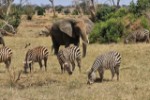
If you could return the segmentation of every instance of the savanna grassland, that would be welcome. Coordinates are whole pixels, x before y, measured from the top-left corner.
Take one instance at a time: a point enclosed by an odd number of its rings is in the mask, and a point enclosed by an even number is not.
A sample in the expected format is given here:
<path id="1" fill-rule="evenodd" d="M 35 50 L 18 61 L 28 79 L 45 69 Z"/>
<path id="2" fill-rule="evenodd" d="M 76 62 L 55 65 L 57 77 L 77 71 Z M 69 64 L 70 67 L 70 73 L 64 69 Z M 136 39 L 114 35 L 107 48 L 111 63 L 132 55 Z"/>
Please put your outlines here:
<path id="1" fill-rule="evenodd" d="M 124 45 L 123 43 L 113 44 L 89 44 L 86 57 L 82 59 L 82 66 L 80 74 L 77 65 L 75 70 L 70 77 L 67 73 L 61 74 L 60 67 L 56 57 L 51 52 L 51 41 L 50 37 L 39 37 L 37 34 L 40 30 L 44 28 L 44 26 L 49 20 L 45 18 L 45 21 L 37 22 L 42 20 L 38 20 L 34 20 L 30 22 L 26 21 L 22 21 L 18 31 L 18 35 L 11 37 L 4 37 L 7 46 L 13 50 L 13 54 L 12 63 L 10 67 L 10 72 L 7 71 L 4 64 L 2 62 L 0 69 L 0 99 L 5 100 L 64 100 L 150 100 L 150 77 L 149 79 L 150 73 L 150 44 L 142 43 L 138 44 L 134 44 Z M 87 75 L 88 71 L 91 67 L 97 55 L 98 55 L 111 50 L 119 51 L 122 57 L 122 60 L 120 68 L 120 80 L 116 82 L 116 76 L 113 81 L 110 81 L 111 77 L 110 71 L 105 71 L 103 83 L 97 82 L 91 85 L 86 85 L 87 79 Z M 49 50 L 49 57 L 48 61 L 47 72 L 44 71 L 44 66 L 42 71 L 37 63 L 34 64 L 34 72 L 26 75 L 22 73 L 19 80 L 16 82 L 17 77 L 20 70 L 23 70 L 23 63 L 26 51 L 30 48 L 36 47 L 40 45 L 46 46 Z M 26 43 L 31 43 L 31 46 L 27 48 L 24 48 Z M 97 76 L 99 78 L 98 73 Z M 82 51 L 82 47 L 81 48 Z"/>

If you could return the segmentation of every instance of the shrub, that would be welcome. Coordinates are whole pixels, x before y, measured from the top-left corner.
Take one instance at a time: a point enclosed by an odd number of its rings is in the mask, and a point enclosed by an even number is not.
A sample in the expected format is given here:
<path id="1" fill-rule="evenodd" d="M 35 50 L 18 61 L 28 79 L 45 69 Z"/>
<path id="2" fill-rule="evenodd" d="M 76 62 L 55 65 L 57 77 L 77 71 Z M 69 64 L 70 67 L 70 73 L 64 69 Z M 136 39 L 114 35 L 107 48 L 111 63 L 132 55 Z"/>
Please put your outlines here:
<path id="1" fill-rule="evenodd" d="M 45 9 L 41 7 L 38 6 L 34 9 L 37 11 L 37 15 L 44 15 L 45 11 Z"/>
<path id="2" fill-rule="evenodd" d="M 100 34 L 99 36 L 100 32 L 100 23 L 96 23 L 93 29 L 91 34 L 90 35 L 90 43 L 94 43 L 98 41 L 100 41 Z"/>
<path id="3" fill-rule="evenodd" d="M 119 18 L 118 19 L 112 18 L 106 21 L 107 22 L 102 22 L 95 24 L 95 26 L 91 34 L 90 35 L 90 43 L 98 42 L 101 43 L 108 43 L 115 42 L 115 43 L 120 41 L 122 36 L 124 32 L 124 26 L 122 22 L 121 22 Z"/>
<path id="4" fill-rule="evenodd" d="M 72 15 L 78 15 L 79 14 L 77 10 L 75 10 L 77 9 L 73 10 Z"/>
<path id="5" fill-rule="evenodd" d="M 70 10 L 69 9 L 65 9 L 64 12 L 66 15 L 70 13 Z"/>
<path id="6" fill-rule="evenodd" d="M 59 5 L 57 6 L 55 6 L 55 10 L 59 13 L 63 11 L 62 10 L 65 8 L 63 6 Z"/>
<path id="7" fill-rule="evenodd" d="M 146 29 L 150 29 L 150 24 L 149 26 L 148 19 L 144 16 L 143 16 L 139 19 L 141 19 L 141 23 L 140 23 L 142 27 Z"/>
<path id="8" fill-rule="evenodd" d="M 115 7 L 104 5 L 101 7 L 100 7 L 96 13 L 96 16 L 98 20 L 102 20 L 103 21 L 107 20 L 107 17 L 110 13 L 115 12 Z"/>

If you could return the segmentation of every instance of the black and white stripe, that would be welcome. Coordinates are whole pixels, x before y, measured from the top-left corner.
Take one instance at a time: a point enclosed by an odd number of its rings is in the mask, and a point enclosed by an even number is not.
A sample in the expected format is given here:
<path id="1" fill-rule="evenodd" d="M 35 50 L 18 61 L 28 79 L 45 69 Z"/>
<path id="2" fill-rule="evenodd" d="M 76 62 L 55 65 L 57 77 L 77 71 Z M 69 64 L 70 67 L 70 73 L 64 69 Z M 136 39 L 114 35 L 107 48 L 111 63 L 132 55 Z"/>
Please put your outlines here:
<path id="1" fill-rule="evenodd" d="M 139 29 L 130 34 L 126 37 L 124 43 L 135 42 L 133 43 L 140 42 L 149 42 L 149 40 L 150 36 L 149 38 L 150 34 L 149 30 L 145 29 Z"/>
<path id="2" fill-rule="evenodd" d="M 25 57 L 25 61 L 24 68 L 25 72 L 27 72 L 27 69 L 30 68 L 30 72 L 31 72 L 31 68 L 34 62 L 38 62 L 40 66 L 41 69 L 42 67 L 42 60 L 44 60 L 45 71 L 46 69 L 47 71 L 47 63 L 48 55 L 49 53 L 47 48 L 42 46 L 38 46 L 38 47 L 31 49 L 28 50 Z"/>
<path id="3" fill-rule="evenodd" d="M 121 57 L 120 53 L 119 53 L 115 51 L 111 51 L 109 52 L 108 52 L 102 55 L 98 56 L 94 62 L 94 63 L 89 73 L 88 74 L 88 83 L 90 84 L 94 82 L 95 78 L 95 72 L 98 70 L 100 77 L 101 81 L 103 80 L 103 76 L 104 72 L 105 69 L 109 69 L 111 70 L 112 78 L 112 80 L 116 72 L 117 76 L 117 80 L 119 80 L 119 69 L 121 61 Z"/>
<path id="4" fill-rule="evenodd" d="M 10 68 L 9 67 L 11 63 L 12 54 L 12 50 L 10 48 L 6 47 L 1 47 L 0 50 L 0 62 L 4 62 L 6 66 L 6 68 Z"/>
<path id="5" fill-rule="evenodd" d="M 74 72 L 75 66 L 75 62 L 76 60 L 80 71 L 81 71 L 81 55 L 80 48 L 76 46 L 70 46 L 72 47 L 68 47 L 63 49 L 58 52 L 57 57 L 58 60 L 60 64 L 62 73 L 63 73 L 66 69 L 68 73 L 71 74 L 72 74 L 73 70 Z M 71 67 L 72 65 L 72 69 Z"/>

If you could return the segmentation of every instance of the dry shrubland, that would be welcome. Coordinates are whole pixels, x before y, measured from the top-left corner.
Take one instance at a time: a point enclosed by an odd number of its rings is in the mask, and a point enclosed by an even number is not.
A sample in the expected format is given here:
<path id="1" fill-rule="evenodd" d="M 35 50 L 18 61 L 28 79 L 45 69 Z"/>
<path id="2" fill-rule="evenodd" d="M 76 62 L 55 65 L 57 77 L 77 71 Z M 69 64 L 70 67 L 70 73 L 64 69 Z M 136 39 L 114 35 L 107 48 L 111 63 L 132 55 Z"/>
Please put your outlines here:
<path id="1" fill-rule="evenodd" d="M 1 63 L 0 74 L 0 93 L 1 99 L 10 100 L 8 99 L 15 100 L 73 100 L 120 100 L 150 100 L 150 64 L 149 60 L 150 58 L 150 44 L 143 43 L 137 44 L 133 44 L 125 45 L 121 43 L 117 44 L 89 44 L 86 57 L 82 59 L 81 74 L 77 66 L 76 66 L 75 70 L 71 76 L 66 73 L 61 75 L 61 70 L 58 62 L 56 57 L 51 52 L 51 41 L 50 37 L 44 37 L 32 36 L 44 27 L 24 27 L 24 23 L 22 22 L 19 28 L 19 33 L 24 35 L 20 35 L 13 37 L 4 37 L 7 46 L 11 48 L 13 52 L 12 64 L 11 64 L 9 73 L 6 69 L 4 63 Z M 115 50 L 119 52 L 122 56 L 122 60 L 120 68 L 120 79 L 118 82 L 116 79 L 116 75 L 113 81 L 110 81 L 111 77 L 110 71 L 105 71 L 104 75 L 104 79 L 103 83 L 97 82 L 91 85 L 86 85 L 87 79 L 87 75 L 88 71 L 91 67 L 96 57 L 100 54 L 111 50 Z M 48 61 L 47 72 L 44 71 L 44 66 L 42 71 L 37 63 L 33 64 L 34 72 L 30 74 L 26 74 L 22 73 L 19 80 L 17 80 L 18 75 L 21 69 L 23 71 L 23 63 L 26 51 L 30 48 L 36 47 L 36 46 L 42 45 L 48 48 L 50 53 Z M 23 48 L 27 43 L 31 43 L 31 46 L 27 48 Z M 24 21 L 27 24 L 32 23 Z M 35 22 L 37 21 L 32 20 Z"/>

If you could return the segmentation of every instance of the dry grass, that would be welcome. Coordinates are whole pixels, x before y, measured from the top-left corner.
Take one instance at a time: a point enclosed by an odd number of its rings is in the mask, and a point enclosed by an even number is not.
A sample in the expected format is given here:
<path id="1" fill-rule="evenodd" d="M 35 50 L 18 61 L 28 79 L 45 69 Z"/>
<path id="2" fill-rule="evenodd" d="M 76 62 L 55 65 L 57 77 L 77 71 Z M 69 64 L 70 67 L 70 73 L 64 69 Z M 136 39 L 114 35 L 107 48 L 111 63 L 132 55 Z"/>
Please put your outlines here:
<path id="1" fill-rule="evenodd" d="M 61 71 L 56 56 L 50 53 L 48 61 L 48 70 L 46 73 L 43 68 L 41 72 L 39 65 L 35 63 L 33 67 L 34 67 L 34 72 L 30 74 L 24 75 L 26 74 L 21 74 L 20 80 L 16 81 L 19 71 L 23 69 L 23 62 L 25 54 L 28 48 L 27 49 L 24 48 L 25 44 L 30 42 L 31 44 L 30 48 L 32 48 L 41 45 L 46 46 L 50 52 L 51 41 L 49 37 L 32 37 L 32 35 L 25 35 L 13 37 L 4 37 L 7 46 L 13 49 L 13 57 L 10 72 L 9 74 L 5 68 L 5 65 L 1 63 L 0 74 L 0 96 L 2 100 L 60 100 L 150 100 L 150 77 L 149 79 L 150 73 L 150 60 L 149 62 L 150 56 L 150 44 L 133 44 L 127 45 L 121 44 L 109 44 L 111 45 L 90 44 L 88 47 L 87 55 L 82 61 L 82 72 L 80 74 L 77 66 L 72 76 L 70 76 L 66 73 L 61 75 Z M 122 61 L 120 69 L 120 81 L 116 81 L 116 76 L 113 81 L 109 81 L 111 77 L 110 71 L 105 71 L 104 77 L 105 81 L 101 83 L 97 82 L 91 85 L 86 85 L 87 79 L 87 73 L 94 61 L 97 55 L 98 55 L 111 50 L 115 50 L 121 53 L 122 57 Z M 39 27 L 35 28 L 23 28 L 24 24 L 19 28 L 22 30 L 18 32 L 26 33 L 30 29 L 34 32 L 40 30 Z"/>

